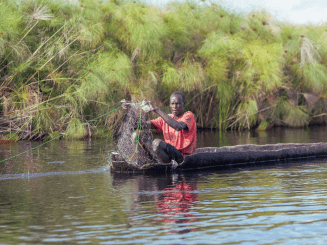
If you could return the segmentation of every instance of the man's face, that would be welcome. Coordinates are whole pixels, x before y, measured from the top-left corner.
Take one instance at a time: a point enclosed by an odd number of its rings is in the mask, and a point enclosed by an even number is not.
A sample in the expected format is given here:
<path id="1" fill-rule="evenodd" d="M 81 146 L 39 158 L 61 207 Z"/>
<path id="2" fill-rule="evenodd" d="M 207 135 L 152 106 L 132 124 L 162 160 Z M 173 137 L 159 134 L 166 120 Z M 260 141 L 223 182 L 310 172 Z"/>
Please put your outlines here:
<path id="1" fill-rule="evenodd" d="M 184 114 L 184 106 L 185 106 L 183 102 L 182 96 L 178 95 L 174 95 L 170 97 L 170 109 L 172 113 L 175 117 L 179 117 Z"/>

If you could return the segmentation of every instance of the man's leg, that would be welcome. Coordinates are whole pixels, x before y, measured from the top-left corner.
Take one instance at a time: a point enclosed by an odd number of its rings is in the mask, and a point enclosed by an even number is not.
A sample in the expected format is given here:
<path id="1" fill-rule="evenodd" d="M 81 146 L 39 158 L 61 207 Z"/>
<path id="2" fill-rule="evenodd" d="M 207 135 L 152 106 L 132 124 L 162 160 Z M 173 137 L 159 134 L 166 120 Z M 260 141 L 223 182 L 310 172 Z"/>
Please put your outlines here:
<path id="1" fill-rule="evenodd" d="M 159 139 L 155 139 L 152 144 L 153 149 L 157 157 L 164 163 L 169 163 L 173 160 L 174 160 L 179 163 L 183 162 L 183 157 L 181 153 L 173 146 Z"/>

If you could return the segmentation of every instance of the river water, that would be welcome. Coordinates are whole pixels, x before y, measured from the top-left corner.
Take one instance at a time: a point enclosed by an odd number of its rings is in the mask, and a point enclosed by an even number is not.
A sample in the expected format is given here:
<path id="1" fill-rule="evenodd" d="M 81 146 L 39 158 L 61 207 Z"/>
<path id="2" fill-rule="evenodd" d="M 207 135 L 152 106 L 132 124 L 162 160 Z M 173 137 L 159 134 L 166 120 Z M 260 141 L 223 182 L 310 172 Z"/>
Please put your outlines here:
<path id="1" fill-rule="evenodd" d="M 108 140 L 90 140 L 86 141 L 54 141 L 28 152 L 41 142 L 21 142 L 9 145 L 0 144 L 0 161 L 23 152 L 27 152 L 9 160 L 0 163 L 0 244 L 237 244 L 327 244 L 327 190 L 325 182 L 327 175 L 327 160 L 310 160 L 306 162 L 296 162 L 285 165 L 277 165 L 266 168 L 238 169 L 222 172 L 216 170 L 195 172 L 151 174 L 111 174 L 107 167 L 107 155 L 116 148 L 114 143 Z M 198 147 L 247 144 L 327 142 L 327 128 L 319 127 L 309 129 L 288 129 L 278 128 L 263 132 L 217 132 L 203 131 L 198 133 Z"/>

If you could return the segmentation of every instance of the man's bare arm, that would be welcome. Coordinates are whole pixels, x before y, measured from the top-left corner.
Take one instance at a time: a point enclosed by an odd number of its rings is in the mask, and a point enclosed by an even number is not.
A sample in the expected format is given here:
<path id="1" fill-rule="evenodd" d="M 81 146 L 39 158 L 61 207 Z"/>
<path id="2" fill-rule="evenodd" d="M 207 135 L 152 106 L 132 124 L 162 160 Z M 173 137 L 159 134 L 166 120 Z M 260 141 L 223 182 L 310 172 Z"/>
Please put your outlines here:
<path id="1" fill-rule="evenodd" d="M 180 131 L 184 129 L 187 130 L 187 124 L 184 122 L 180 121 L 180 122 L 171 117 L 164 112 L 158 108 L 154 108 L 152 111 L 156 112 L 160 117 L 162 117 L 165 122 L 171 127 L 178 131 Z"/>
<path id="2" fill-rule="evenodd" d="M 146 100 L 146 101 L 150 107 L 150 111 L 156 112 L 159 116 L 163 118 L 166 123 L 171 127 L 178 131 L 184 130 L 182 129 L 188 130 L 187 124 L 184 122 L 180 122 L 169 116 L 164 112 L 158 108 L 154 106 L 152 102 Z M 121 103 L 123 104 L 123 108 L 126 109 L 130 105 L 127 105 L 131 102 L 124 100 L 122 100 Z M 152 121 L 147 121 L 145 122 L 144 122 L 147 126 L 154 129 L 157 128 L 150 122 Z"/>

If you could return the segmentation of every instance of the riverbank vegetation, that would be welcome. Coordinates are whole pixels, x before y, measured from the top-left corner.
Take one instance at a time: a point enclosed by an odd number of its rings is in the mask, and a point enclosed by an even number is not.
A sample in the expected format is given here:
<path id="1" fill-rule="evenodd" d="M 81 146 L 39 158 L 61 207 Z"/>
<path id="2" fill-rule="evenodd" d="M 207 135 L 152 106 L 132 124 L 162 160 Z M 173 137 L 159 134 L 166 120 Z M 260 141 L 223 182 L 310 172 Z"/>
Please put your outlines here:
<path id="1" fill-rule="evenodd" d="M 0 137 L 5 140 L 16 139 L 53 139 L 63 134 L 69 138 L 97 137 L 106 136 L 120 124 L 123 116 L 121 110 L 115 110 L 123 98 L 139 101 L 145 98 L 162 107 L 167 107 L 170 93 L 178 89 L 186 94 L 187 108 L 196 114 L 198 127 L 223 130 L 257 129 L 262 130 L 274 126 L 301 127 L 314 124 L 327 124 L 327 112 L 327 24 L 299 26 L 277 22 L 264 10 L 242 15 L 205 0 L 182 3 L 172 2 L 160 7 L 136 1 L 64 0 L 34 0 L 20 1 L 0 0 Z"/>

